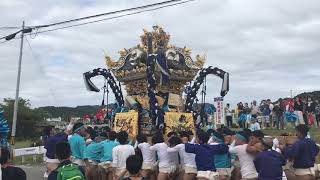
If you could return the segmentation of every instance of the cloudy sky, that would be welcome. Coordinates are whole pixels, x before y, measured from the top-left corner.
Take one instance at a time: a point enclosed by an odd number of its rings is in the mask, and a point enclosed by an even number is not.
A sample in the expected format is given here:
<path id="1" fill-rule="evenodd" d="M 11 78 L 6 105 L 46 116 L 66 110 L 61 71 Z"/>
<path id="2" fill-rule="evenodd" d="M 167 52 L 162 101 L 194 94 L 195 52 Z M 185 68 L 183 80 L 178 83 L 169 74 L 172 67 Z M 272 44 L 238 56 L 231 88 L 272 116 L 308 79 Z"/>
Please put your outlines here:
<path id="1" fill-rule="evenodd" d="M 20 96 L 29 99 L 34 107 L 47 105 L 68 106 L 101 104 L 102 93 L 87 92 L 82 79 L 82 73 L 98 67 L 105 67 L 103 51 L 110 55 L 115 59 L 119 59 L 118 50 L 131 47 L 139 43 L 143 28 L 151 29 L 153 25 L 158 24 L 171 34 L 171 44 L 179 46 L 187 46 L 193 50 L 193 57 L 199 53 L 206 53 L 208 58 L 206 64 L 219 67 L 230 73 L 230 91 L 225 100 L 234 104 L 239 101 L 250 101 L 254 99 L 260 100 L 266 98 L 274 99 L 289 96 L 291 88 L 294 95 L 301 92 L 319 90 L 320 70 L 320 2 L 316 0 L 261 0 L 257 1 L 249 0 L 197 0 L 185 4 L 132 16 L 56 31 L 26 37 L 30 43 L 32 52 L 26 40 L 24 46 Z M 147 4 L 161 1 L 143 0 L 51 0 L 0 0 L 0 27 L 11 26 L 21 26 L 22 20 L 26 20 L 26 25 L 33 25 L 44 24 Z M 0 44 L 0 99 L 8 97 L 14 98 L 15 93 L 19 47 L 19 39 Z M 208 93 L 207 100 L 212 102 L 214 97 L 218 96 L 221 86 L 221 80 L 211 75 L 208 81 Z M 16 30 L 0 29 L 1 37 Z M 98 84 L 102 83 L 101 79 L 97 78 Z"/>

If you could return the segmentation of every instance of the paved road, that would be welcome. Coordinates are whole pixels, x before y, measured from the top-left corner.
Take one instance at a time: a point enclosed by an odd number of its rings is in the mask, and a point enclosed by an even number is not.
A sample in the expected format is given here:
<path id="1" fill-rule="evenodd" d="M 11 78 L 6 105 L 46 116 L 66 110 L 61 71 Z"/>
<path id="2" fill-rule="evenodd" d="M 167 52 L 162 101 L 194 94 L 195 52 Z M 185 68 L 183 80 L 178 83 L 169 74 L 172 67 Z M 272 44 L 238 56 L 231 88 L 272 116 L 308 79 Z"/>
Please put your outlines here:
<path id="1" fill-rule="evenodd" d="M 46 168 L 42 165 L 34 165 L 30 166 L 25 165 L 21 166 L 17 166 L 21 168 L 26 172 L 27 176 L 27 180 L 45 180 L 45 178 L 43 178 L 44 173 L 45 169 Z"/>

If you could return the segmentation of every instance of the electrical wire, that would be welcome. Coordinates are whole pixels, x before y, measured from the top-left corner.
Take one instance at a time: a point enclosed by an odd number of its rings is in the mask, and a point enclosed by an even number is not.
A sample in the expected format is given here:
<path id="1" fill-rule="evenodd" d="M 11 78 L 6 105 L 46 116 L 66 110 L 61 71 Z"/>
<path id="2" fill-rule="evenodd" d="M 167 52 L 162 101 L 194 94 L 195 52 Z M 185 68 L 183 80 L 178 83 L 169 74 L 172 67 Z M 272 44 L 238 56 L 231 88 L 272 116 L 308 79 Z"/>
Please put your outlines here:
<path id="1" fill-rule="evenodd" d="M 0 30 L 15 29 L 20 29 L 22 27 L 0 27 Z"/>
<path id="2" fill-rule="evenodd" d="M 15 35 L 23 30 L 18 30 L 20 31 L 16 31 L 16 32 L 6 36 L 0 38 L 0 40 L 3 39 L 4 39 L 11 35 L 15 34 Z"/>
<path id="3" fill-rule="evenodd" d="M 35 39 L 38 34 L 39 28 L 38 30 L 37 28 L 35 33 L 30 33 L 30 37 L 31 39 Z"/>
<path id="4" fill-rule="evenodd" d="M 197 1 L 195 0 L 186 0 L 186 1 L 175 3 L 168 5 L 162 6 L 155 8 L 139 11 L 137 12 L 129 13 L 121 15 L 108 18 L 101 19 L 93 21 L 91 21 L 83 23 L 75 24 L 52 29 L 40 31 L 38 31 L 37 34 L 54 31 L 68 28 L 80 26 L 90 24 L 99 22 L 104 21 L 120 18 L 122 17 L 134 15 L 144 13 L 142 12 L 147 12 L 156 10 L 161 9 L 168 7 L 174 6 L 187 3 L 193 1 Z M 29 33 L 32 34 L 36 34 L 36 33 Z"/>
<path id="5" fill-rule="evenodd" d="M 186 1 L 178 0 L 169 0 L 171 1 L 166 1 L 158 3 L 152 4 L 147 5 L 134 8 L 133 8 L 106 13 L 80 18 L 75 19 L 46 25 L 36 26 L 28 26 L 28 27 L 33 29 L 37 29 L 37 33 L 30 33 L 30 35 L 35 35 L 42 33 L 54 31 L 68 28 L 80 26 L 99 22 L 109 20 L 115 19 L 127 16 L 135 15 L 136 14 L 140 14 L 144 12 L 147 12 L 174 6 L 187 3 L 196 0 L 184 0 Z M 167 4 L 170 2 L 171 4 L 158 7 L 131 13 L 129 13 L 117 16 L 91 21 L 83 23 L 75 24 L 61 27 L 57 28 L 39 31 L 38 30 L 42 28 L 53 26 L 60 24 L 83 20 L 87 18 L 90 18 L 114 14 L 127 11 L 131 11 L 135 9 L 141 9 L 149 7 L 158 6 L 162 4 Z M 7 36 L 0 38 L 0 40 L 6 38 Z M 20 38 L 16 37 L 12 39 L 18 39 Z M 177 2 L 178 3 L 173 3 L 171 2 Z M 19 31 L 15 33 L 18 33 L 22 30 Z M 183 2 L 178 2 L 180 1 L 182 1 Z"/>
<path id="6" fill-rule="evenodd" d="M 111 12 L 103 13 L 95 15 L 78 18 L 64 21 L 59 22 L 55 23 L 53 23 L 45 25 L 32 26 L 30 27 L 41 28 L 46 27 L 59 25 L 72 22 L 80 21 L 93 18 L 109 15 L 120 13 L 124 12 L 131 11 L 148 8 L 151 7 L 158 6 L 171 3 L 182 1 L 183 0 L 167 0 L 162 2 L 150 4 L 142 6 L 135 7 L 133 8 L 129 8 L 121 10 Z"/>

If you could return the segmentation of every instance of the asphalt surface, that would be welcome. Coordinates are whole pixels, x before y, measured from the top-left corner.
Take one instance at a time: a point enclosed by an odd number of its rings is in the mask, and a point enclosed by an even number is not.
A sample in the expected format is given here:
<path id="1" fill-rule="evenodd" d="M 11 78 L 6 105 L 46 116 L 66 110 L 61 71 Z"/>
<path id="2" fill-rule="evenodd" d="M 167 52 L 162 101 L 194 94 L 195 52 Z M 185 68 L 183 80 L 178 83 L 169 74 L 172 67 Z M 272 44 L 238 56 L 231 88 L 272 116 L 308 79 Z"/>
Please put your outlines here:
<path id="1" fill-rule="evenodd" d="M 27 180 L 44 180 L 47 179 L 43 177 L 45 170 L 45 169 L 44 165 L 29 165 L 31 166 L 25 165 L 21 166 L 17 166 L 21 168 L 26 172 L 27 176 Z"/>

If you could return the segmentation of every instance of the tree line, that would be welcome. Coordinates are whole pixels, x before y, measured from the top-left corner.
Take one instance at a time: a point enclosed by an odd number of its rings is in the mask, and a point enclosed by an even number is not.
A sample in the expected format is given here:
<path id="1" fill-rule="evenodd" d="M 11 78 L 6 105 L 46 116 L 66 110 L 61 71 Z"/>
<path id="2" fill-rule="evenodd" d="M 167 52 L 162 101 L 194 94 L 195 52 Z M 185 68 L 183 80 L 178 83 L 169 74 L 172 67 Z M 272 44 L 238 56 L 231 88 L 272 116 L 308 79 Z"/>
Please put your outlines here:
<path id="1" fill-rule="evenodd" d="M 95 114 L 100 106 L 88 106 L 66 107 L 59 107 L 49 106 L 36 108 L 32 108 L 31 103 L 29 99 L 19 98 L 17 124 L 16 137 L 25 139 L 32 138 L 36 138 L 40 136 L 42 132 L 42 128 L 41 125 L 45 124 L 45 118 L 54 118 L 61 117 L 63 121 L 69 121 L 71 117 L 82 117 L 86 114 Z M 4 98 L 0 105 L 0 111 L 3 110 L 5 119 L 7 120 L 10 127 L 12 127 L 13 114 L 14 108 L 14 99 L 10 98 Z"/>

